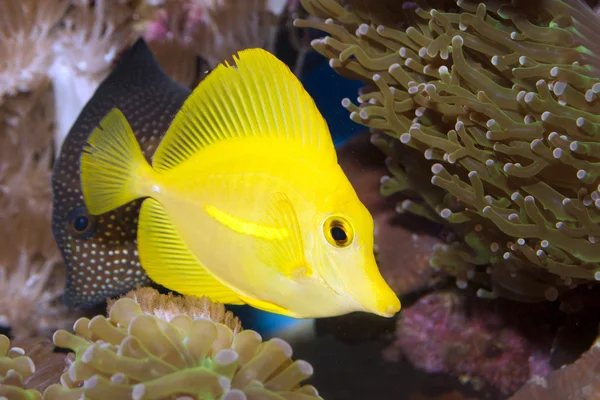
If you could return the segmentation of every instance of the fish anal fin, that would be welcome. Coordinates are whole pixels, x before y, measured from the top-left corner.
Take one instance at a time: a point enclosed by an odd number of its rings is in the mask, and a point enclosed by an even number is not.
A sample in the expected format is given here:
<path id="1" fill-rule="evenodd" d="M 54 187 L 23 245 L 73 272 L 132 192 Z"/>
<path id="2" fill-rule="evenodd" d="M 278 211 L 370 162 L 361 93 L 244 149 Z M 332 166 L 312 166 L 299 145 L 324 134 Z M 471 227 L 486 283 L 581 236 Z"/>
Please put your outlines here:
<path id="1" fill-rule="evenodd" d="M 284 63 L 265 50 L 257 48 L 243 50 L 233 57 L 236 65 L 220 64 L 203 80 L 188 98 L 176 116 L 153 158 L 153 167 L 159 171 L 168 170 L 182 163 L 206 147 L 221 141 L 255 138 L 281 139 L 296 147 L 310 148 L 320 160 L 333 162 L 337 159 L 328 127 L 310 95 L 306 91 L 301 83 Z"/>
<path id="2" fill-rule="evenodd" d="M 287 233 L 283 237 L 275 238 L 258 238 L 256 243 L 257 257 L 265 264 L 280 271 L 282 275 L 291 278 L 298 278 L 304 276 L 311 275 L 312 271 L 307 263 L 304 253 L 304 247 L 297 215 L 293 205 L 287 195 L 281 192 L 275 192 L 272 195 L 265 209 L 261 224 L 272 227 L 277 228 Z"/>
<path id="3" fill-rule="evenodd" d="M 151 280 L 170 289 L 186 295 L 205 296 L 216 302 L 227 304 L 244 304 L 235 291 L 224 285 L 202 266 L 190 251 L 173 226 L 162 205 L 151 197 L 143 202 L 140 213 L 138 231 L 138 244 L 141 264 Z"/>
<path id="4" fill-rule="evenodd" d="M 288 309 L 271 302 L 252 298 L 242 297 L 243 300 L 249 305 L 258 309 L 268 312 L 283 315 L 290 317 L 295 317 L 295 315 Z"/>

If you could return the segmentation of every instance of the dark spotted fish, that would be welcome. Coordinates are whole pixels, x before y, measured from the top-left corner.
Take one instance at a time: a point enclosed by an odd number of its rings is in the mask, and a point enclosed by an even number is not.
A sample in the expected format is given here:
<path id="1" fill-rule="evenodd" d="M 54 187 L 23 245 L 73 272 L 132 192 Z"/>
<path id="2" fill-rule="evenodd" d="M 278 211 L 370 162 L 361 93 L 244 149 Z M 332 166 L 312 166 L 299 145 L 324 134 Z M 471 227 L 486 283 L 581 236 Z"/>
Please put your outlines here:
<path id="1" fill-rule="evenodd" d="M 52 230 L 61 251 L 67 267 L 66 289 L 63 300 L 70 307 L 89 307 L 103 302 L 109 297 L 115 297 L 135 288 L 137 284 L 147 285 L 151 282 L 139 264 L 136 241 L 137 224 L 140 202 L 136 201 L 99 216 L 89 214 L 82 197 L 80 175 L 80 159 L 83 147 L 89 135 L 110 110 L 115 107 L 121 110 L 129 122 L 148 162 L 175 115 L 191 91 L 179 85 L 172 80 L 161 70 L 144 41 L 140 38 L 123 57 L 118 66 L 100 85 L 75 122 L 63 144 L 52 174 L 53 204 Z"/>

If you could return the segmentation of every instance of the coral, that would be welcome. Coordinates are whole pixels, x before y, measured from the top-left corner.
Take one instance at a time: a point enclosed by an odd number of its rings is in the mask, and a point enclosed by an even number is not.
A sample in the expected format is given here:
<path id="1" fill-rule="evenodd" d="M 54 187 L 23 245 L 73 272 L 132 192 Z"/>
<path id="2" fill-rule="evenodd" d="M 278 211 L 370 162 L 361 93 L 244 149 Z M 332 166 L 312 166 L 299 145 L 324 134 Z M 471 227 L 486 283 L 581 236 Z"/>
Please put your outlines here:
<path id="1" fill-rule="evenodd" d="M 283 11 L 287 0 L 268 1 L 264 0 L 235 1 L 201 0 L 190 0 L 190 26 L 191 48 L 198 54 L 202 55 L 212 68 L 225 59 L 230 59 L 233 54 L 244 48 L 260 47 L 274 52 L 274 40 L 278 29 L 279 17 Z"/>
<path id="2" fill-rule="evenodd" d="M 35 366 L 31 358 L 25 355 L 23 349 L 16 347 L 10 347 L 10 340 L 4 335 L 0 335 L 0 398 L 19 400 L 28 400 L 41 399 L 41 395 L 39 391 L 32 389 L 24 389 L 24 380 L 32 376 L 35 371 Z"/>
<path id="3" fill-rule="evenodd" d="M 590 349 L 580 358 L 572 364 L 565 366 L 558 370 L 554 371 L 546 377 L 540 377 L 533 379 L 511 397 L 510 400 L 561 400 L 565 399 L 576 400 L 589 400 L 597 398 L 600 391 L 600 383 L 597 372 L 600 367 L 600 339 L 597 339 Z"/>
<path id="4" fill-rule="evenodd" d="M 312 366 L 303 360 L 291 361 L 292 348 L 280 338 L 263 342 L 259 334 L 251 330 L 239 330 L 239 322 L 226 312 L 223 306 L 212 304 L 206 299 L 179 299 L 174 296 L 159 295 L 151 289 L 143 289 L 111 303 L 108 318 L 97 316 L 91 319 L 83 318 L 74 324 L 75 335 L 62 330 L 55 333 L 54 344 L 75 351 L 75 359 L 61 378 L 61 384 L 52 385 L 44 393 L 44 399 L 77 399 L 84 395 L 88 399 L 125 398 L 141 399 L 208 398 L 231 400 L 244 399 L 319 399 L 316 389 L 309 385 L 299 386 L 301 382 L 312 375 Z"/>
<path id="5" fill-rule="evenodd" d="M 506 296 L 523 300 L 555 300 L 562 291 L 600 277 L 600 246 L 599 242 L 600 198 L 597 156 L 600 102 L 599 53 L 596 41 L 600 19 L 585 3 L 574 0 L 456 2 L 452 7 L 448 1 L 424 2 L 301 0 L 304 7 L 314 16 L 328 19 L 324 22 L 295 20 L 296 26 L 317 28 L 331 35 L 313 42 L 313 47 L 330 60 L 330 66 L 342 75 L 365 80 L 368 84 L 355 103 L 346 98 L 342 102 L 353 120 L 374 130 L 373 142 L 385 152 L 391 176 L 382 181 L 383 194 L 402 192 L 417 196 L 415 200 L 402 203 L 399 208 L 450 226 L 460 236 L 457 242 L 441 247 L 431 262 L 456 276 L 462 288 L 471 280 L 485 287 L 493 281 L 492 293 L 480 289 L 480 296 Z M 486 270 L 474 266 L 492 266 Z"/>
<path id="6" fill-rule="evenodd" d="M 226 0 L 165 0 L 154 12 L 152 19 L 147 25 L 144 36 L 158 62 L 168 75 L 184 86 L 192 88 L 207 75 L 209 71 L 224 60 L 231 60 L 231 55 L 245 48 L 261 47 L 275 53 L 276 44 L 280 47 L 288 45 L 298 53 L 292 69 L 296 75 L 300 76 L 306 54 L 312 50 L 308 38 L 290 24 L 294 16 L 305 15 L 297 0 L 250 0 L 246 1 Z M 289 42 L 279 46 L 280 40 L 285 41 L 285 33 Z"/>
<path id="7" fill-rule="evenodd" d="M 55 58 L 54 62 L 66 66 L 75 74 L 86 74 L 93 78 L 103 78 L 109 70 L 113 60 L 120 50 L 134 39 L 136 35 L 132 28 L 132 21 L 135 15 L 135 11 L 128 2 L 112 3 L 104 0 L 93 3 L 88 0 L 75 0 L 62 20 L 61 26 L 57 30 L 54 46 Z"/>
<path id="8" fill-rule="evenodd" d="M 155 18 L 149 25 L 145 36 L 149 39 L 151 47 L 156 46 L 152 43 L 163 41 L 167 44 L 174 40 L 182 47 L 205 59 L 211 69 L 243 48 L 260 47 L 273 51 L 275 38 L 287 0 L 278 0 L 274 1 L 258 0 L 237 1 L 233 0 L 166 0 L 164 6 L 155 14 Z M 169 64 L 176 60 L 181 60 L 182 52 L 176 48 L 170 54 L 179 54 Z M 167 66 L 167 70 L 172 69 Z"/>
<path id="9" fill-rule="evenodd" d="M 64 272 L 59 266 L 62 259 L 50 232 L 51 196 L 49 184 L 50 168 L 53 156 L 52 141 L 52 97 L 46 80 L 36 91 L 6 97 L 0 111 L 0 210 L 0 238 L 0 326 L 12 328 L 13 335 L 21 337 L 36 335 L 50 335 L 54 330 L 70 326 L 78 316 L 64 314 L 65 309 L 59 301 L 64 289 Z"/>
<path id="10" fill-rule="evenodd" d="M 77 313 L 66 314 L 60 298 L 64 290 L 64 269 L 60 267 L 62 261 L 50 230 L 51 202 L 51 190 L 48 184 L 55 153 L 59 148 L 63 137 L 100 80 L 107 74 L 117 53 L 140 33 L 151 6 L 144 0 L 111 1 L 67 0 L 46 1 L 38 0 L 11 1 L 0 0 L 0 96 L 0 238 L 0 327 L 10 326 L 13 335 L 22 338 L 38 335 L 49 335 L 57 329 L 70 326 L 77 317 Z M 58 139 L 52 143 L 55 131 Z"/>
<path id="11" fill-rule="evenodd" d="M 390 360 L 404 354 L 414 365 L 430 373 L 445 373 L 459 377 L 464 382 L 471 382 L 475 388 L 489 385 L 507 394 L 514 392 L 530 378 L 543 377 L 551 371 L 550 357 L 553 335 L 543 327 L 548 325 L 544 319 L 547 313 L 544 305 L 530 305 L 526 307 L 504 300 L 481 299 L 474 296 L 468 297 L 455 291 L 447 291 L 426 295 L 403 311 L 398 321 L 395 343 L 384 353 Z"/>
<path id="12" fill-rule="evenodd" d="M 52 59 L 53 30 L 63 16 L 69 4 L 69 0 L 46 1 L 36 0 L 24 0 L 20 1 L 6 0 L 0 0 L 0 57 L 3 61 L 0 65 L 0 105 L 6 95 L 13 95 L 39 85 L 45 78 Z"/>
<path id="13" fill-rule="evenodd" d="M 135 301 L 139 306 L 142 312 L 146 314 L 150 314 L 166 321 L 169 321 L 177 315 L 184 314 L 193 319 L 204 318 L 225 325 L 235 334 L 239 333 L 242 329 L 241 323 L 238 318 L 231 313 L 226 311 L 222 304 L 214 303 L 206 297 L 199 298 L 194 296 L 180 296 L 169 293 L 165 295 L 161 294 L 153 288 L 147 287 L 143 287 L 129 292 L 120 298 L 129 298 Z M 107 303 L 107 309 L 109 313 L 113 306 L 119 299 L 110 299 Z"/>
<path id="14" fill-rule="evenodd" d="M 169 76 L 182 85 L 189 88 L 194 87 L 198 80 L 199 71 L 203 71 L 203 77 L 209 69 L 208 65 L 198 59 L 199 55 L 190 49 L 191 42 L 189 9 L 193 6 L 186 0 L 167 0 L 161 7 L 156 10 L 144 33 L 144 37 L 161 67 Z"/>
<path id="15" fill-rule="evenodd" d="M 0 54 L 3 60 L 0 70 L 0 105 L 5 96 L 37 90 L 49 76 L 52 80 L 56 100 L 57 136 L 56 145 L 58 149 L 78 113 L 90 97 L 100 82 L 109 72 L 114 59 L 122 49 L 140 35 L 153 11 L 153 7 L 146 0 L 130 0 L 115 2 L 107 0 L 94 1 L 86 0 L 58 0 L 54 1 L 32 0 L 17 1 L 1 0 L 0 5 Z"/>
<path id="16" fill-rule="evenodd" d="M 61 21 L 60 27 L 56 31 L 53 46 L 53 56 L 52 65 L 47 71 L 54 88 L 57 124 L 56 135 L 56 144 L 57 150 L 83 107 L 93 94 L 100 83 L 110 72 L 115 59 L 124 48 L 138 38 L 146 27 L 146 23 L 153 10 L 144 0 L 127 0 L 116 2 L 108 0 L 72 0 L 70 8 Z"/>

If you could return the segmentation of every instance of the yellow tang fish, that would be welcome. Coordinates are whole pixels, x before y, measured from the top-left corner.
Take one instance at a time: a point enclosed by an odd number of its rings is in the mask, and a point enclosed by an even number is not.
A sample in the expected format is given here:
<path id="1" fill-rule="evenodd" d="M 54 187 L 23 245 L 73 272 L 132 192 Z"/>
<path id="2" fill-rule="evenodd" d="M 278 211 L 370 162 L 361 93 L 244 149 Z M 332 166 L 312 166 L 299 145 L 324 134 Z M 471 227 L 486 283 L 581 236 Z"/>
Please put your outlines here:
<path id="1" fill-rule="evenodd" d="M 227 63 L 218 66 L 198 86 L 183 104 L 153 156 L 152 165 L 148 164 L 125 117 L 118 109 L 112 109 L 90 136 L 81 158 L 81 174 L 84 201 L 93 215 L 103 214 L 136 199 L 145 198 L 140 212 L 138 230 L 138 250 L 142 266 L 152 281 L 183 294 L 205 296 L 226 304 L 247 304 L 263 310 L 298 318 L 329 317 L 362 310 L 390 318 L 400 310 L 400 301 L 379 273 L 373 253 L 373 220 L 338 164 L 332 140 L 327 125 L 310 96 L 286 65 L 263 49 L 248 49 L 238 53 L 233 67 Z"/>

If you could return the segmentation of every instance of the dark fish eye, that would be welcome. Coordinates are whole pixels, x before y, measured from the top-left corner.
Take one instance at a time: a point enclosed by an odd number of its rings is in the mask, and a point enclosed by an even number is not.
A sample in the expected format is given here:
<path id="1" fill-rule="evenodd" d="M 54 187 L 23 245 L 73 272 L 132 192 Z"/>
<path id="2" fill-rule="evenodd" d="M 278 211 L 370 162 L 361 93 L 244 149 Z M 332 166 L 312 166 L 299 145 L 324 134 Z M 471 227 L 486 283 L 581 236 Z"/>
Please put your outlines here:
<path id="1" fill-rule="evenodd" d="M 346 233 L 343 228 L 337 226 L 333 226 L 331 229 L 331 235 L 333 239 L 337 242 L 343 242 L 347 240 L 347 236 Z"/>
<path id="2" fill-rule="evenodd" d="M 85 238 L 91 236 L 94 232 L 95 224 L 95 220 L 93 216 L 89 214 L 89 213 L 85 207 L 80 207 L 71 211 L 66 220 L 68 231 L 74 236 L 80 238 Z"/>
<path id="3" fill-rule="evenodd" d="M 73 223 L 73 227 L 76 231 L 81 232 L 85 231 L 89 225 L 89 219 L 87 216 L 83 215 L 79 215 L 74 219 Z"/>

